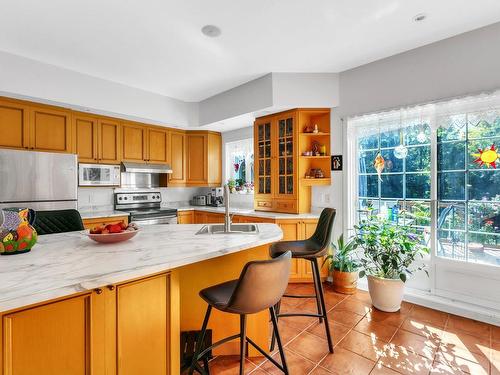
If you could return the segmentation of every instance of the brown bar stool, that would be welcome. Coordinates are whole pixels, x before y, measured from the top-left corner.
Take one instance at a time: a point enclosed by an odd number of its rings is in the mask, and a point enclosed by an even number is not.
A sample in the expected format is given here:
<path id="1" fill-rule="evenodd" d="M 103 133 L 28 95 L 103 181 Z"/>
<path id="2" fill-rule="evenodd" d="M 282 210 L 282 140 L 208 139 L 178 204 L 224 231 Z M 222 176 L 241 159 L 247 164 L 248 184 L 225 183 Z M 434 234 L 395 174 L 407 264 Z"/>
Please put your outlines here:
<path id="1" fill-rule="evenodd" d="M 288 375 L 288 369 L 278 329 L 276 314 L 274 308 L 285 292 L 289 280 L 291 252 L 285 252 L 273 259 L 261 261 L 253 261 L 246 264 L 241 273 L 239 279 L 226 282 L 201 290 L 199 294 L 208 304 L 208 306 L 200 334 L 197 340 L 196 349 L 188 374 L 192 375 L 195 370 L 202 374 L 207 373 L 198 363 L 210 350 L 222 344 L 235 339 L 240 339 L 240 375 L 244 375 L 244 367 L 247 342 L 251 345 L 283 372 Z M 246 335 L 246 316 L 265 310 L 269 309 L 273 326 L 273 337 L 277 342 L 281 359 L 281 365 L 249 338 Z M 240 315 L 240 333 L 223 339 L 202 350 L 206 330 L 212 307 L 224 312 Z"/>
<path id="2" fill-rule="evenodd" d="M 298 241 L 283 241 L 275 243 L 270 247 L 270 256 L 273 258 L 281 256 L 285 252 L 291 251 L 293 258 L 309 260 L 311 264 L 315 289 L 315 295 L 292 295 L 286 294 L 282 297 L 295 298 L 315 298 L 317 306 L 318 314 L 304 313 L 280 313 L 280 303 L 276 306 L 277 314 L 277 318 L 282 317 L 305 316 L 319 318 L 320 324 L 324 320 L 328 345 L 330 353 L 334 353 L 324 299 L 323 287 L 322 285 L 317 258 L 321 258 L 327 254 L 328 248 L 331 241 L 331 234 L 336 213 L 335 209 L 329 208 L 324 208 L 321 214 L 315 232 L 309 239 Z M 271 345 L 271 351 L 274 350 L 275 338 L 273 334 Z"/>

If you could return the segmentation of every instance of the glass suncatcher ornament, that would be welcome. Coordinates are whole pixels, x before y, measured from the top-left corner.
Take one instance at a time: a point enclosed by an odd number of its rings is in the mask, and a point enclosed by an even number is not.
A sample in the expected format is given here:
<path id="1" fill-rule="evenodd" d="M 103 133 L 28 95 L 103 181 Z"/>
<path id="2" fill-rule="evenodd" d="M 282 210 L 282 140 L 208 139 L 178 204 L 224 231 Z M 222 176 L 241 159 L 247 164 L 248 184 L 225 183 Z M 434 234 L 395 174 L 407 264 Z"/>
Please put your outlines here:
<path id="1" fill-rule="evenodd" d="M 385 160 L 379 152 L 374 160 L 373 165 L 377 172 L 379 180 L 382 181 L 381 174 L 385 167 Z"/>
<path id="2" fill-rule="evenodd" d="M 400 145 L 395 148 L 394 151 L 394 156 L 398 159 L 402 159 L 406 158 L 408 154 L 408 150 L 406 146 L 404 146 L 404 142 L 403 133 L 402 129 L 400 129 Z M 402 123 L 402 119 L 400 115 L 400 124 Z"/>
<path id="3" fill-rule="evenodd" d="M 486 168 L 492 167 L 496 169 L 496 162 L 500 157 L 500 155 L 497 150 L 494 143 L 488 148 L 482 149 L 478 148 L 478 153 L 473 153 L 472 156 L 477 158 L 477 159 L 473 161 L 481 166 L 485 165 L 488 167 Z"/>

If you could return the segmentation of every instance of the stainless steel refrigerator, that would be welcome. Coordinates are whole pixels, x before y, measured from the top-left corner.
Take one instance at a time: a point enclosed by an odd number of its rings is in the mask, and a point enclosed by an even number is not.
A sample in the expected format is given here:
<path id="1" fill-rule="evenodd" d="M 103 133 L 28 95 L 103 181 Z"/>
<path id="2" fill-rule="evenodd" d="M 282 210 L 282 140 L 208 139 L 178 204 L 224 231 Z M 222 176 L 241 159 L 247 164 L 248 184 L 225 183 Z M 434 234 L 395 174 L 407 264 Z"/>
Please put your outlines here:
<path id="1" fill-rule="evenodd" d="M 73 154 L 38 152 L 0 149 L 0 208 L 11 207 L 26 207 L 38 210 L 48 210 L 77 208 L 77 156 Z"/>

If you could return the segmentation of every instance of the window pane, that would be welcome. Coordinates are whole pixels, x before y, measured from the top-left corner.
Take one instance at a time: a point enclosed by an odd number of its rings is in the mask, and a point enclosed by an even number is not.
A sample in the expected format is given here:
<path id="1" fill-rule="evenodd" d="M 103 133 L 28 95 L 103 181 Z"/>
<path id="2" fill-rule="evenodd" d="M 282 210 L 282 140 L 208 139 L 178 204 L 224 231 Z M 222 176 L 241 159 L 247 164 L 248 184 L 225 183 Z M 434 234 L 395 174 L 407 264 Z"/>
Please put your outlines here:
<path id="1" fill-rule="evenodd" d="M 370 199 L 359 199 L 358 202 L 358 208 L 357 212 L 358 214 L 358 218 L 360 221 L 368 218 L 369 216 L 370 215 L 377 214 L 379 210 L 380 201 L 377 199 L 374 200 Z"/>
<path id="2" fill-rule="evenodd" d="M 469 218 L 468 223 L 469 227 L 469 231 L 489 233 L 500 233 L 500 204 L 488 203 L 482 203 L 469 203 Z"/>
<path id="3" fill-rule="evenodd" d="M 406 201 L 405 204 L 405 211 L 406 209 L 405 218 L 410 221 L 406 224 L 426 227 L 430 227 L 431 223 L 431 207 L 430 202 L 416 201 Z"/>
<path id="4" fill-rule="evenodd" d="M 406 174 L 406 198 L 413 199 L 430 199 L 430 173 L 424 174 Z"/>
<path id="5" fill-rule="evenodd" d="M 430 143 L 431 131 L 429 124 L 425 123 L 422 124 L 418 123 L 405 128 L 405 136 L 407 145 L 413 145 L 426 144 Z"/>
<path id="6" fill-rule="evenodd" d="M 496 265 L 500 265 L 500 235 L 496 234 L 470 233 L 468 240 L 468 261 Z"/>
<path id="7" fill-rule="evenodd" d="M 389 200 L 385 199 L 380 201 L 380 207 L 378 213 L 380 216 L 394 222 L 399 222 L 403 217 L 401 210 L 402 203 L 398 200 Z"/>
<path id="8" fill-rule="evenodd" d="M 381 188 L 381 198 L 403 198 L 403 175 L 401 174 L 399 175 L 385 175 L 382 177 Z"/>
<path id="9" fill-rule="evenodd" d="M 373 149 L 378 149 L 379 146 L 378 141 L 378 131 L 377 131 L 373 134 L 364 136 L 358 139 L 358 148 L 362 150 Z"/>
<path id="10" fill-rule="evenodd" d="M 408 147 L 408 155 L 406 159 L 406 172 L 430 171 L 431 162 L 430 161 L 430 146 L 423 146 L 421 147 Z"/>
<path id="11" fill-rule="evenodd" d="M 378 149 L 373 151 L 363 151 L 359 153 L 359 173 L 374 173 L 375 171 L 373 164 L 374 160 L 378 153 Z"/>
<path id="12" fill-rule="evenodd" d="M 465 200 L 465 174 L 462 172 L 439 172 L 438 175 L 438 199 L 443 200 Z"/>
<path id="13" fill-rule="evenodd" d="M 448 258 L 466 261 L 465 238 L 465 233 L 461 232 L 445 230 L 438 230 L 437 255 Z"/>
<path id="14" fill-rule="evenodd" d="M 469 200 L 483 200 L 500 201 L 500 170 L 486 170 L 482 171 L 469 171 Z"/>
<path id="15" fill-rule="evenodd" d="M 437 225 L 438 229 L 455 230 L 465 230 L 465 203 L 452 203 L 448 204 L 440 203 L 438 207 L 438 216 Z"/>
<path id="16" fill-rule="evenodd" d="M 394 156 L 394 149 L 386 149 L 388 150 L 383 150 L 382 149 L 381 154 L 385 161 L 385 167 L 383 173 L 388 173 L 403 172 L 403 160 L 399 159 Z"/>
<path id="17" fill-rule="evenodd" d="M 438 117 L 437 122 L 438 127 L 437 134 L 438 142 L 449 140 L 461 140 L 465 139 L 466 127 L 466 114 L 458 114 L 456 115 L 448 116 L 444 116 Z"/>
<path id="18" fill-rule="evenodd" d="M 359 186 L 358 188 L 360 197 L 371 197 L 378 198 L 378 175 L 359 175 Z"/>
<path id="19" fill-rule="evenodd" d="M 486 162 L 492 160 L 496 156 L 494 152 L 499 152 L 498 147 L 500 147 L 500 138 L 490 138 L 485 140 L 475 140 L 469 141 L 468 153 L 469 167 L 471 169 L 484 169 L 493 167 L 493 164 Z M 480 148 L 484 153 L 485 159 L 482 166 L 479 162 L 475 163 L 476 160 L 480 159 L 481 153 Z M 493 144 L 495 144 L 495 151 L 491 152 L 490 149 Z M 496 159 L 496 166 L 500 167 L 500 160 Z"/>
<path id="20" fill-rule="evenodd" d="M 391 147 L 395 147 L 399 145 L 400 145 L 400 129 L 396 129 L 392 130 L 388 130 L 380 133 L 380 147 L 382 148 Z"/>
<path id="21" fill-rule="evenodd" d="M 468 114 L 468 119 L 469 123 L 468 128 L 468 139 L 485 138 L 497 136 L 500 134 L 500 110 L 492 110 L 490 111 L 472 113 Z"/>
<path id="22" fill-rule="evenodd" d="M 437 166 L 438 170 L 461 170 L 465 169 L 465 142 L 453 142 L 449 143 L 438 144 L 438 155 Z"/>

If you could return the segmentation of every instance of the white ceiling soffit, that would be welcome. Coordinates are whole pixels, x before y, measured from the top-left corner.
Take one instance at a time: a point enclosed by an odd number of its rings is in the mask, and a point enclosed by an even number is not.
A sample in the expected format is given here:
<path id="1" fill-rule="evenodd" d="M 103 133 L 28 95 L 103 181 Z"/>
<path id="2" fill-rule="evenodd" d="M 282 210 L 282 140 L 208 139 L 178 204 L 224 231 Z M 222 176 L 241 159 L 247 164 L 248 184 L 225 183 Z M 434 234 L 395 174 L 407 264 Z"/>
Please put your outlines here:
<path id="1" fill-rule="evenodd" d="M 199 103 L 199 126 L 213 125 L 218 122 L 251 113 L 257 115 L 264 110 L 268 113 L 276 112 L 280 110 L 298 107 L 335 107 L 339 105 L 339 75 L 335 73 L 272 73 L 207 99 Z"/>

